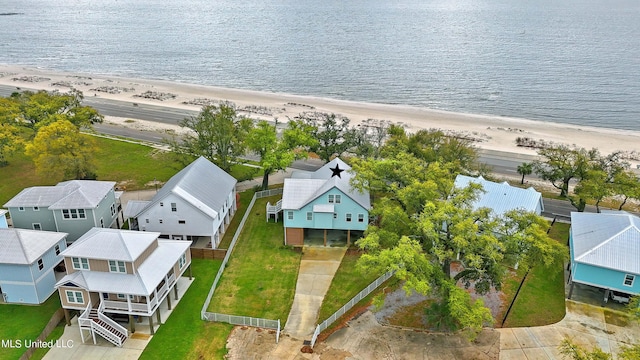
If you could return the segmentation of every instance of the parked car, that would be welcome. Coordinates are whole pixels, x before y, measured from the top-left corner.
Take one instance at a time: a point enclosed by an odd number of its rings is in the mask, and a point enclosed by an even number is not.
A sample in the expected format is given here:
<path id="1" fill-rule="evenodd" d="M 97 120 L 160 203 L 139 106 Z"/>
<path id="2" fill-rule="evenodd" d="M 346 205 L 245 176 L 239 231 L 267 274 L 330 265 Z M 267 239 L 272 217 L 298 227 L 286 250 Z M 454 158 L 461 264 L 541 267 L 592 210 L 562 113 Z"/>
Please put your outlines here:
<path id="1" fill-rule="evenodd" d="M 621 303 L 625 304 L 629 303 L 631 295 L 629 294 L 611 290 L 609 293 L 609 298 L 619 303 Z"/>

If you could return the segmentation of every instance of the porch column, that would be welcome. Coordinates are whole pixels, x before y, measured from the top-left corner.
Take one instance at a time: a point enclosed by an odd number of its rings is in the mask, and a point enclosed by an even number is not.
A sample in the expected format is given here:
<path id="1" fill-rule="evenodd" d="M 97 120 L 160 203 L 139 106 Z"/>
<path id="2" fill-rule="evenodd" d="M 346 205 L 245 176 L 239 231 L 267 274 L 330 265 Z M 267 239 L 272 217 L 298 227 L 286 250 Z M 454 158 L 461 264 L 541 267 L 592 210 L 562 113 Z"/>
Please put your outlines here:
<path id="1" fill-rule="evenodd" d="M 178 295 L 178 291 L 177 280 L 176 283 L 174 286 L 174 290 L 175 300 L 177 301 L 179 299 Z"/>
<path id="2" fill-rule="evenodd" d="M 191 263 L 188 268 L 189 276 L 189 280 L 192 280 L 193 279 L 192 274 L 192 272 Z"/>
<path id="3" fill-rule="evenodd" d="M 135 324 L 133 315 L 129 315 L 128 317 L 129 319 L 130 329 L 131 333 L 135 333 Z"/>
<path id="4" fill-rule="evenodd" d="M 131 300 L 129 295 L 128 294 L 126 295 L 127 301 L 128 311 L 130 312 L 132 311 Z"/>
<path id="5" fill-rule="evenodd" d="M 71 326 L 70 319 L 71 321 L 70 317 L 69 310 L 65 308 L 64 307 L 64 311 L 65 321 L 67 326 Z"/>
<path id="6" fill-rule="evenodd" d="M 170 295 L 166 297 L 167 302 L 168 306 L 168 310 L 171 310 L 172 308 L 171 304 Z"/>
<path id="7" fill-rule="evenodd" d="M 324 244 L 325 248 L 327 244 L 327 231 L 328 230 L 324 229 Z"/>
<path id="8" fill-rule="evenodd" d="M 154 330 L 153 319 L 153 313 L 150 317 L 149 315 L 149 322 L 150 330 L 150 334 L 153 335 L 155 334 Z M 156 312 L 158 311 L 157 309 Z"/>
<path id="9" fill-rule="evenodd" d="M 159 325 L 162 324 L 161 317 L 161 313 L 159 307 L 156 312 L 157 317 L 157 321 Z"/>
<path id="10" fill-rule="evenodd" d="M 347 247 L 351 246 L 350 245 L 350 230 L 347 230 Z"/>
<path id="11" fill-rule="evenodd" d="M 571 299 L 574 288 L 574 281 L 573 283 L 570 279 L 570 287 L 568 297 L 568 299 Z"/>
<path id="12" fill-rule="evenodd" d="M 606 289 L 605 291 L 605 295 L 602 303 L 602 306 L 605 306 L 608 301 L 609 296 L 610 292 L 610 289 Z"/>

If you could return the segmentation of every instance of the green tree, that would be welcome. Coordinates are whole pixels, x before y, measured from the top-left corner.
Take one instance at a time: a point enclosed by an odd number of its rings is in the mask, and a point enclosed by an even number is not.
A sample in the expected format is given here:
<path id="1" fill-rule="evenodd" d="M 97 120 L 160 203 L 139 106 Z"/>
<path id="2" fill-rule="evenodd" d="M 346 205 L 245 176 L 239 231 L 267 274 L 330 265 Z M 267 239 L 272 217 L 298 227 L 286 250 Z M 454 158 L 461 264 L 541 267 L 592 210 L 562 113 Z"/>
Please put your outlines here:
<path id="1" fill-rule="evenodd" d="M 19 134 L 20 132 L 19 124 L 18 120 L 20 115 L 20 110 L 17 102 L 10 98 L 0 98 L 0 167 L 8 165 L 7 156 L 18 150 L 23 143 L 22 138 Z"/>
<path id="2" fill-rule="evenodd" d="M 526 162 L 519 165 L 518 164 L 517 170 L 518 174 L 521 174 L 522 176 L 521 180 L 521 184 L 524 184 L 524 180 L 526 175 L 530 175 L 533 171 L 533 164 L 531 163 L 526 163 Z"/>
<path id="3" fill-rule="evenodd" d="M 203 107 L 198 115 L 180 120 L 179 125 L 183 128 L 191 130 L 180 139 L 174 138 L 168 141 L 173 152 L 178 155 L 182 162 L 190 162 L 195 157 L 202 156 L 214 163 L 226 172 L 230 172 L 232 165 L 237 161 L 238 157 L 244 154 L 246 149 L 245 139 L 253 124 L 253 120 L 238 116 L 234 108 L 228 105 L 223 104 L 219 106 L 212 105 Z"/>
<path id="4" fill-rule="evenodd" d="M 62 116 L 67 120 L 79 128 L 91 128 L 91 124 L 103 122 L 103 116 L 98 111 L 91 107 L 82 105 L 83 95 L 80 91 L 73 89 L 67 93 L 49 92 L 43 90 L 35 92 L 27 91 L 20 93 L 13 93 L 12 98 L 19 102 L 21 112 L 24 122 L 35 128 L 49 124 L 58 120 Z"/>
<path id="5" fill-rule="evenodd" d="M 544 160 L 537 160 L 533 162 L 533 170 L 543 179 L 551 182 L 552 185 L 561 191 L 560 196 L 566 198 L 569 194 L 569 182 L 574 178 L 580 180 L 590 168 L 591 162 L 599 156 L 597 150 L 593 149 L 589 151 L 582 148 L 573 148 L 563 145 L 558 145 L 545 148 L 539 150 L 538 153 Z"/>
<path id="6" fill-rule="evenodd" d="M 279 138 L 277 131 L 277 126 L 274 126 L 265 121 L 258 122 L 256 126 L 249 131 L 246 140 L 247 148 L 257 154 L 260 158 L 259 162 L 264 172 L 262 184 L 262 190 L 268 189 L 268 176 L 275 171 L 286 169 L 294 160 L 306 157 L 308 154 L 306 150 L 308 147 L 313 145 L 315 141 L 308 129 L 306 125 L 299 121 L 291 120 L 288 125 Z"/>
<path id="7" fill-rule="evenodd" d="M 604 352 L 600 347 L 596 346 L 591 350 L 588 350 L 581 346 L 576 344 L 568 338 L 565 338 L 561 343 L 559 347 L 560 352 L 563 356 L 564 359 L 579 360 L 613 360 L 614 358 L 611 354 Z M 636 344 L 629 346 L 622 346 L 616 359 L 623 360 L 636 360 L 640 359 L 640 344 Z"/>
<path id="8" fill-rule="evenodd" d="M 621 199 L 620 204 L 618 210 L 622 210 L 628 199 L 640 199 L 640 181 L 636 175 L 631 170 L 627 170 L 621 172 L 616 175 L 613 181 L 613 189 L 612 191 L 614 195 L 618 195 Z"/>
<path id="9" fill-rule="evenodd" d="M 295 119 L 304 121 L 308 126 L 311 131 L 313 138 L 317 140 L 314 144 L 309 147 L 310 151 L 316 153 L 320 158 L 326 162 L 330 161 L 334 156 L 338 157 L 352 147 L 354 134 L 349 125 L 350 121 L 347 117 L 341 116 L 331 113 L 331 114 L 319 112 L 306 112 L 297 116 Z"/>
<path id="10" fill-rule="evenodd" d="M 376 159 L 380 157 L 382 148 L 387 138 L 391 122 L 386 120 L 370 119 L 366 119 L 353 130 L 353 151 L 358 157 L 365 158 L 372 157 Z"/>
<path id="11" fill-rule="evenodd" d="M 97 148 L 93 139 L 87 135 L 81 134 L 76 126 L 61 116 L 61 118 L 41 127 L 32 141 L 26 145 L 25 150 L 26 154 L 33 159 L 38 173 L 45 174 L 50 179 L 59 181 L 73 179 L 95 179 L 95 167 L 93 158 Z"/>

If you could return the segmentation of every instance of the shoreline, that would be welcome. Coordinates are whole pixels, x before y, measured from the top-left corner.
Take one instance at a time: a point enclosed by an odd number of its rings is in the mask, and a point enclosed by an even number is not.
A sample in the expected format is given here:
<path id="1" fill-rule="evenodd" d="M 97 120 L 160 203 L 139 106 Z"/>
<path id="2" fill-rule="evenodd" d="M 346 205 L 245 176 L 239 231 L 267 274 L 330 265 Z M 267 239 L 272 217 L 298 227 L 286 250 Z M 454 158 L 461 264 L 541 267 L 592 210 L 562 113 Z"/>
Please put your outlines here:
<path id="1" fill-rule="evenodd" d="M 515 140 L 519 137 L 587 148 L 598 148 L 604 155 L 620 149 L 634 156 L 628 160 L 634 167 L 640 163 L 640 156 L 637 151 L 640 140 L 640 131 L 572 125 L 510 117 L 461 113 L 413 106 L 361 102 L 318 97 L 219 87 L 163 80 L 153 80 L 56 71 L 12 65 L 0 64 L 0 84 L 25 89 L 68 91 L 72 87 L 82 91 L 85 97 L 93 97 L 160 106 L 198 111 L 203 103 L 209 101 L 230 101 L 236 104 L 240 114 L 259 119 L 284 121 L 306 111 L 316 111 L 339 114 L 349 118 L 353 127 L 370 118 L 384 120 L 405 125 L 408 131 L 436 128 L 449 133 L 474 139 L 474 143 L 478 148 L 518 154 L 536 155 L 536 150 L 517 146 Z M 180 129 L 177 125 L 167 125 L 134 119 L 142 125 L 151 129 Z M 105 121 L 117 124 L 131 126 L 125 122 L 129 118 L 117 118 L 106 116 Z"/>

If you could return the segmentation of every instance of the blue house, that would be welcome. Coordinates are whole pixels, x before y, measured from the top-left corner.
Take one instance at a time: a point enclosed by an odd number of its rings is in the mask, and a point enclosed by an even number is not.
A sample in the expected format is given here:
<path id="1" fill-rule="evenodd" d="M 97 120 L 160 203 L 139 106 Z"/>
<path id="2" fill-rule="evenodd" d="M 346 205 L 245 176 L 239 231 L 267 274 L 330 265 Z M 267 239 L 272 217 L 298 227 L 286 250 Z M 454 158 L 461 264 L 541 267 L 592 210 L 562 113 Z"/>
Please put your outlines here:
<path id="1" fill-rule="evenodd" d="M 455 180 L 454 185 L 457 188 L 463 188 L 467 186 L 471 183 L 476 183 L 482 185 L 484 191 L 474 203 L 474 208 L 486 207 L 492 210 L 495 216 L 501 216 L 508 211 L 518 209 L 525 211 L 533 212 L 539 215 L 544 211 L 544 207 L 541 193 L 532 188 L 524 189 L 512 186 L 506 182 L 498 183 L 486 180 L 481 176 L 477 178 L 462 175 L 458 175 Z"/>
<path id="2" fill-rule="evenodd" d="M 6 215 L 8 212 L 8 210 L 0 209 L 0 229 L 4 229 L 8 228 L 8 222 L 6 216 Z"/>
<path id="3" fill-rule="evenodd" d="M 64 260 L 60 254 L 66 247 L 66 239 L 67 234 L 54 232 L 17 229 L 0 229 L 0 279 L 0 292 L 5 302 L 12 303 L 39 304 L 47 300 L 55 290 L 54 286 L 56 282 L 54 268 Z"/>
<path id="4" fill-rule="evenodd" d="M 23 190 L 4 205 L 9 211 L 14 228 L 62 232 L 68 233 L 67 242 L 73 242 L 93 227 L 111 227 L 118 220 L 119 207 L 114 188 L 116 182 L 84 180 L 73 180 L 59 183 L 55 186 L 39 186 L 27 188 Z"/>
<path id="5" fill-rule="evenodd" d="M 575 283 L 597 287 L 605 290 L 605 302 L 609 297 L 611 291 L 632 295 L 640 295 L 640 218 L 623 211 L 604 211 L 600 213 L 571 212 L 570 246 L 571 266 L 570 280 L 571 284 L 569 298 L 571 298 Z"/>
<path id="6" fill-rule="evenodd" d="M 312 229 L 323 230 L 324 245 L 327 246 L 327 230 L 338 230 L 346 232 L 348 246 L 350 243 L 351 231 L 365 231 L 368 225 L 368 212 L 370 208 L 370 198 L 368 192 L 361 192 L 352 188 L 349 182 L 353 175 L 349 172 L 351 168 L 338 157 L 312 173 L 294 173 L 290 179 L 285 179 L 281 207 L 283 213 L 286 245 L 300 246 L 304 245 L 305 231 Z"/>

